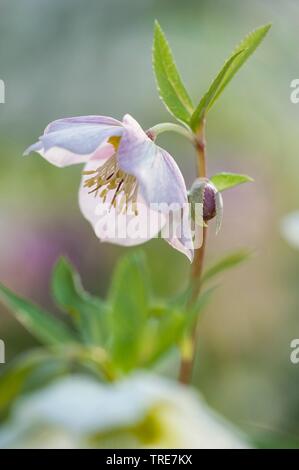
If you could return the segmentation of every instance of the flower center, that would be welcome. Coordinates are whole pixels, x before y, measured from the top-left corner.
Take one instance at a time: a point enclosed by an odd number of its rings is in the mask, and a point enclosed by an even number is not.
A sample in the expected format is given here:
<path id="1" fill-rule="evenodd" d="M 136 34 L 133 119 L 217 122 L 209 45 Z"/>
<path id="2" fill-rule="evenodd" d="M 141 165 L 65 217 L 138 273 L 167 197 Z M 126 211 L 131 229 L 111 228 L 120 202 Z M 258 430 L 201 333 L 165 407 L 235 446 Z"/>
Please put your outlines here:
<path id="1" fill-rule="evenodd" d="M 89 188 L 89 194 L 94 194 L 95 197 L 100 197 L 105 204 L 108 195 L 112 190 L 113 194 L 110 204 L 110 208 L 115 207 L 118 213 L 127 213 L 130 208 L 134 215 L 138 215 L 137 204 L 138 185 L 135 177 L 124 172 L 119 167 L 116 155 L 116 153 L 101 166 L 94 170 L 82 172 L 85 176 L 89 174 L 90 178 L 86 179 L 84 183 L 84 187 Z"/>

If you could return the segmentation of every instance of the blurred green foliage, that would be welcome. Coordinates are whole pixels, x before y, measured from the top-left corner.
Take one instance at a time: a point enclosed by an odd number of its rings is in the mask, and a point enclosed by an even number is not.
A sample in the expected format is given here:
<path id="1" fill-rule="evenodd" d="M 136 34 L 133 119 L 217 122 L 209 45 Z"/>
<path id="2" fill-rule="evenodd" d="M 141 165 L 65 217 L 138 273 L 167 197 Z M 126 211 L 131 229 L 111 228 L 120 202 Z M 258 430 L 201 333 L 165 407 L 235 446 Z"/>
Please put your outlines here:
<path id="1" fill-rule="evenodd" d="M 69 324 L 53 317 L 50 313 L 44 311 L 27 300 L 18 296 L 4 286 L 0 284 L 0 300 L 7 305 L 15 316 L 31 334 L 35 336 L 44 348 L 34 349 L 6 367 L 0 376 L 0 415 L 5 416 L 17 395 L 26 391 L 34 373 L 39 378 L 37 385 L 42 384 L 51 377 L 56 378 L 58 373 L 70 373 L 71 364 L 88 368 L 92 366 L 91 372 L 95 373 L 103 380 L 114 380 L 131 371 L 141 368 L 150 368 L 176 347 L 180 347 L 192 332 L 196 321 L 205 306 L 213 289 L 203 291 L 196 302 L 189 303 L 194 290 L 189 287 L 180 295 L 162 302 L 157 302 L 151 291 L 147 264 L 143 252 L 137 251 L 124 257 L 117 265 L 106 301 L 91 295 L 83 288 L 80 277 L 69 261 L 64 258 L 59 260 L 53 270 L 52 283 L 54 297 L 64 312 L 70 316 Z M 239 264 L 248 257 L 244 252 L 230 255 L 209 269 L 203 277 L 203 282 L 213 279 L 218 274 Z M 47 370 L 49 362 L 58 365 L 45 375 L 41 365 Z"/>
<path id="2" fill-rule="evenodd" d="M 44 349 L 33 350 L 5 368 L 0 377 L 0 414 L 4 415 L 18 393 L 24 392 L 33 374 L 39 370 L 39 383 L 43 383 L 43 374 L 39 369 L 41 365 L 47 366 L 49 362 L 58 362 L 60 374 L 62 364 L 66 373 L 70 372 L 70 365 L 93 366 L 93 372 L 105 380 L 114 380 L 123 374 L 135 369 L 149 367 L 180 343 L 191 330 L 197 317 L 206 303 L 207 292 L 201 295 L 195 307 L 188 309 L 189 292 L 169 302 L 159 303 L 153 299 L 149 284 L 146 261 L 142 252 L 136 252 L 124 257 L 117 266 L 106 303 L 98 297 L 92 296 L 83 289 L 79 275 L 67 259 L 62 258 L 58 261 L 54 269 L 52 278 L 53 294 L 59 305 L 71 318 L 69 325 L 15 294 L 5 287 L 0 285 L 0 298 L 11 310 L 24 327 L 44 345 Z M 53 379 L 57 376 L 57 367 L 52 368 Z"/>

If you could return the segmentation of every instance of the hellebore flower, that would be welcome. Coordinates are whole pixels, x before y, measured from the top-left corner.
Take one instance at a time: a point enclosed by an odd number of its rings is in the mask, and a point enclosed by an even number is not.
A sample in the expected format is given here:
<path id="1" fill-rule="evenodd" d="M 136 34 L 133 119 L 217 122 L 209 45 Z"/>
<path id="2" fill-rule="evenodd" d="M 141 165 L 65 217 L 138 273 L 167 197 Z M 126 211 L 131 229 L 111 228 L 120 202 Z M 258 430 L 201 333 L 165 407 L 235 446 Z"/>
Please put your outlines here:
<path id="1" fill-rule="evenodd" d="M 59 167 L 76 164 L 85 163 L 79 194 L 79 205 L 84 216 L 92 225 L 96 234 L 100 240 L 129 246 L 142 243 L 156 236 L 161 232 L 162 236 L 176 249 L 185 254 L 191 261 L 193 257 L 193 245 L 190 225 L 188 219 L 187 191 L 184 179 L 175 161 L 169 153 L 154 143 L 155 136 L 150 130 L 146 133 L 128 113 L 121 122 L 110 117 L 96 116 L 88 116 L 60 119 L 49 124 L 38 142 L 29 147 L 25 152 L 25 156 L 33 151 L 37 152 L 49 162 Z M 171 219 L 172 227 L 168 227 Z"/>
<path id="2" fill-rule="evenodd" d="M 247 448 L 248 444 L 243 435 L 228 422 L 210 409 L 202 398 L 194 391 L 169 380 L 154 375 L 139 372 L 119 382 L 108 384 L 101 383 L 87 376 L 75 375 L 59 379 L 53 383 L 29 395 L 19 397 L 13 405 L 10 419 L 0 430 L 0 448 L 147 448 L 228 449 Z"/>

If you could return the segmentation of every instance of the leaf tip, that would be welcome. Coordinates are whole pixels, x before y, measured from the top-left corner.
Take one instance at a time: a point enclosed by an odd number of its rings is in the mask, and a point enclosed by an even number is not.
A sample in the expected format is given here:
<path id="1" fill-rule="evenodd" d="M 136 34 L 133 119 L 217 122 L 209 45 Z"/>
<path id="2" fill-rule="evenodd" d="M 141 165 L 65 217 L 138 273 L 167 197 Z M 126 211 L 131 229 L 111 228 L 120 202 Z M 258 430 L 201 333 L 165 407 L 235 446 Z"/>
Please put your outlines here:
<path id="1" fill-rule="evenodd" d="M 271 29 L 272 25 L 272 23 L 268 23 L 263 26 L 263 27 L 266 32 L 267 32 Z"/>
<path id="2" fill-rule="evenodd" d="M 263 25 L 255 30 L 256 32 L 259 31 L 261 35 L 261 42 L 267 34 L 271 28 L 272 27 L 272 23 L 268 23 L 264 25 Z"/>
<path id="3" fill-rule="evenodd" d="M 155 19 L 154 24 L 154 43 L 160 39 L 162 39 L 166 40 L 165 35 L 159 22 L 157 19 Z"/>
<path id="4" fill-rule="evenodd" d="M 63 255 L 62 254 L 55 262 L 53 268 L 53 273 L 58 272 L 62 269 L 64 270 L 69 268 L 71 265 L 71 263 L 68 257 Z"/>
<path id="5" fill-rule="evenodd" d="M 252 31 L 251 35 L 252 34 L 258 34 L 259 32 L 260 41 L 258 42 L 261 42 L 267 34 L 270 29 L 271 29 L 272 25 L 272 23 L 268 23 L 266 24 L 261 26 Z"/>

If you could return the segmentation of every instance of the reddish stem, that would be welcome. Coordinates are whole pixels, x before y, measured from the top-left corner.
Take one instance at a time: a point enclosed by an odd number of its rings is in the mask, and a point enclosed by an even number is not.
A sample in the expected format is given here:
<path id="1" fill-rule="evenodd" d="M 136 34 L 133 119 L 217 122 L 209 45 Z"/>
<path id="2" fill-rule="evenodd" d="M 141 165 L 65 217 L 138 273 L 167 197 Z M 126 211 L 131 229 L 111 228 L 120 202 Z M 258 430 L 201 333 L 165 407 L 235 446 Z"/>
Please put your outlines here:
<path id="1" fill-rule="evenodd" d="M 203 227 L 203 238 L 201 247 L 195 250 L 194 259 L 191 270 L 191 281 L 194 286 L 191 299 L 191 303 L 196 300 L 200 292 L 200 279 L 202 274 L 204 261 L 207 232 L 207 227 Z M 179 375 L 179 381 L 184 384 L 188 384 L 191 380 L 197 344 L 197 323 L 193 330 L 191 339 L 192 345 L 192 352 L 190 357 L 182 357 Z M 197 167 L 197 175 L 202 178 L 206 177 L 207 172 L 206 165 L 206 152 L 205 129 L 205 122 L 204 120 L 196 136 Z"/>

